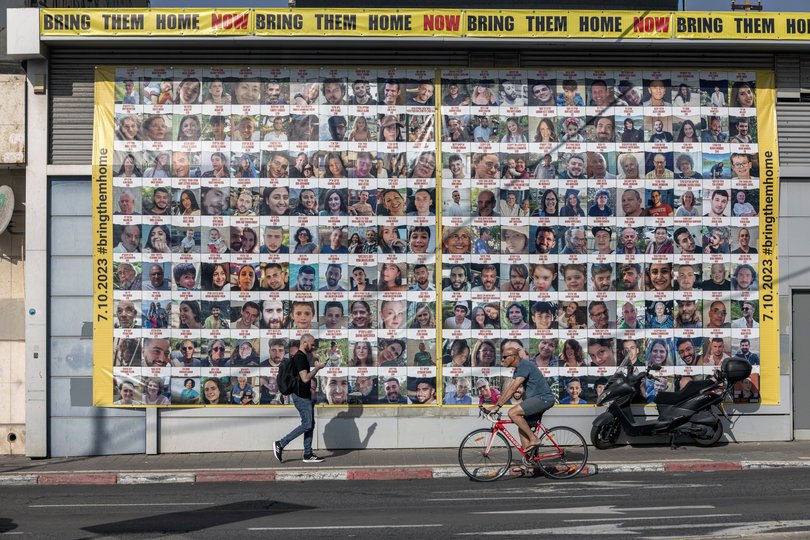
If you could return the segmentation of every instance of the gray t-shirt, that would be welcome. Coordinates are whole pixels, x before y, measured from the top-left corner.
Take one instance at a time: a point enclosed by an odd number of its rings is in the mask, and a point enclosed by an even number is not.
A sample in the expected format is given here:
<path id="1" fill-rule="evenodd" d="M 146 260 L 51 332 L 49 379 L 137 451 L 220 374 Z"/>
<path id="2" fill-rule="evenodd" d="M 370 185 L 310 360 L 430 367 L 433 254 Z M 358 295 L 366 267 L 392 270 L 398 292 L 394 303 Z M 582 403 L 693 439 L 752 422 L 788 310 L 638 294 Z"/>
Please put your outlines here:
<path id="1" fill-rule="evenodd" d="M 539 370 L 535 363 L 531 362 L 530 360 L 522 359 L 515 370 L 514 377 L 523 377 L 525 380 L 524 384 L 525 388 L 525 399 L 537 397 L 545 401 L 555 402 L 555 398 L 545 378 Z"/>

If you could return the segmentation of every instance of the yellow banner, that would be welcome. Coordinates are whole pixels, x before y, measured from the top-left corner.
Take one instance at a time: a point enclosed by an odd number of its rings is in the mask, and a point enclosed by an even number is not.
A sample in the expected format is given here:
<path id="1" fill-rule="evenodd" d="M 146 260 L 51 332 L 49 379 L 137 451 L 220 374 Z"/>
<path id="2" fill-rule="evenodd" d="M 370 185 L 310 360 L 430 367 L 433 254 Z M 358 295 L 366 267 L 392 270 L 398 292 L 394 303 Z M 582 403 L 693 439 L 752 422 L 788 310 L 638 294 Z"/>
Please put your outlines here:
<path id="1" fill-rule="evenodd" d="M 779 197 L 779 174 L 778 143 L 776 127 L 776 98 L 775 77 L 773 72 L 757 72 L 757 118 L 759 129 L 759 148 L 760 178 L 759 195 L 760 211 L 759 254 L 760 258 L 759 275 L 759 313 L 760 325 L 761 393 L 764 404 L 778 404 L 780 400 L 780 369 L 778 277 L 778 258 L 777 254 Z"/>
<path id="2" fill-rule="evenodd" d="M 113 357 L 113 255 L 112 233 L 113 197 L 112 188 L 113 166 L 114 112 L 113 108 L 114 84 L 114 68 L 97 68 L 95 81 L 94 128 L 92 188 L 93 200 L 93 237 L 97 240 L 94 246 L 94 288 L 93 351 L 94 359 L 109 359 Z M 94 376 L 93 401 L 94 405 L 109 405 L 112 401 L 113 376 L 108 362 L 94 361 Z"/>
<path id="3" fill-rule="evenodd" d="M 204 36 L 237 35 L 304 37 L 367 37 L 544 38 L 622 39 L 800 40 L 810 39 L 810 13 L 659 12 L 636 11 L 430 10 L 405 10 L 383 9 L 359 10 L 327 9 L 86 9 L 40 9 L 40 35 L 45 36 Z"/>
<path id="4" fill-rule="evenodd" d="M 255 36 L 331 36 L 384 37 L 388 36 L 443 37 L 460 37 L 463 20 L 462 12 L 454 10 L 330 10 L 302 9 L 290 10 L 279 9 L 275 10 L 253 10 Z"/>
<path id="5" fill-rule="evenodd" d="M 122 10 L 88 9 L 84 10 L 62 9 L 60 10 L 40 10 L 40 29 L 43 36 L 182 36 L 249 35 L 252 31 L 252 12 L 246 9 L 231 10 L 227 9 L 188 9 Z"/>
<path id="6" fill-rule="evenodd" d="M 782 40 L 805 40 L 810 39 L 810 14 L 792 13 L 758 13 L 708 12 L 674 13 L 674 25 L 672 38 L 681 39 Z"/>
<path id="7" fill-rule="evenodd" d="M 622 11 L 600 12 L 540 11 L 516 10 L 512 11 L 478 10 L 466 12 L 465 36 L 472 37 L 553 38 L 604 38 L 611 39 L 634 38 L 672 38 L 672 14 L 668 12 L 652 12 Z"/>

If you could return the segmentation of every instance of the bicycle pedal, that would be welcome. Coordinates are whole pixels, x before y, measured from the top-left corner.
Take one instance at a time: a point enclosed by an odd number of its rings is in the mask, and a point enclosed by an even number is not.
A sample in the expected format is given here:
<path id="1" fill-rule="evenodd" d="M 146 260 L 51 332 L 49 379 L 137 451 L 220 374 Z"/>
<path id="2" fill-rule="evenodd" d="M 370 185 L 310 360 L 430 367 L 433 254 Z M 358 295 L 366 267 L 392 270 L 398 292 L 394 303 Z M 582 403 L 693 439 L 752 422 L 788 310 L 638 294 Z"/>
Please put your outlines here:
<path id="1" fill-rule="evenodd" d="M 522 459 L 522 464 L 527 467 L 532 468 L 537 468 L 541 466 L 531 458 L 528 458 L 524 456 Z"/>

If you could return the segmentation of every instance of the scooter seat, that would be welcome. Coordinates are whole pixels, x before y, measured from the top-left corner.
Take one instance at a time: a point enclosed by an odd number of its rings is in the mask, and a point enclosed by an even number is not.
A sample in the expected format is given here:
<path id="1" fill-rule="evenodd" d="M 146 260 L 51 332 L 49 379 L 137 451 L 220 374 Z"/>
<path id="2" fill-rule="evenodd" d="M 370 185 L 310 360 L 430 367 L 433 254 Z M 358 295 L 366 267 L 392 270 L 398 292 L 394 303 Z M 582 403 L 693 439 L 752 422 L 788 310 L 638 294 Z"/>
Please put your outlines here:
<path id="1" fill-rule="evenodd" d="M 692 380 L 681 390 L 676 392 L 658 392 L 655 397 L 655 403 L 665 405 L 674 405 L 684 401 L 696 395 L 705 389 L 714 385 L 716 381 L 708 380 Z"/>

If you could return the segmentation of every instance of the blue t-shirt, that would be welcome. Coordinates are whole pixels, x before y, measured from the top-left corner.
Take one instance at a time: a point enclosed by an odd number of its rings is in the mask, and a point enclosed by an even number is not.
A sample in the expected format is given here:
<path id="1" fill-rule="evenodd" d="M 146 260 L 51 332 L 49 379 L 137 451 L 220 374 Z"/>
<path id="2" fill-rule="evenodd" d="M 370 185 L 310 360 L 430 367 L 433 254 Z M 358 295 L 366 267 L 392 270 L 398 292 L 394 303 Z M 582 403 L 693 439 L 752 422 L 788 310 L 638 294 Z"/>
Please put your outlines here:
<path id="1" fill-rule="evenodd" d="M 474 254 L 489 254 L 489 245 L 484 241 L 479 239 L 474 242 Z"/>
<path id="2" fill-rule="evenodd" d="M 452 405 L 453 404 L 464 405 L 468 405 L 472 404 L 472 397 L 468 394 L 463 396 L 459 398 L 455 392 L 450 392 L 445 395 L 444 404 Z"/>
<path id="3" fill-rule="evenodd" d="M 525 399 L 533 397 L 537 397 L 545 401 L 554 402 L 555 398 L 545 378 L 534 363 L 526 359 L 522 359 L 515 370 L 514 377 L 523 377 L 525 380 L 524 384 L 525 388 Z"/>

